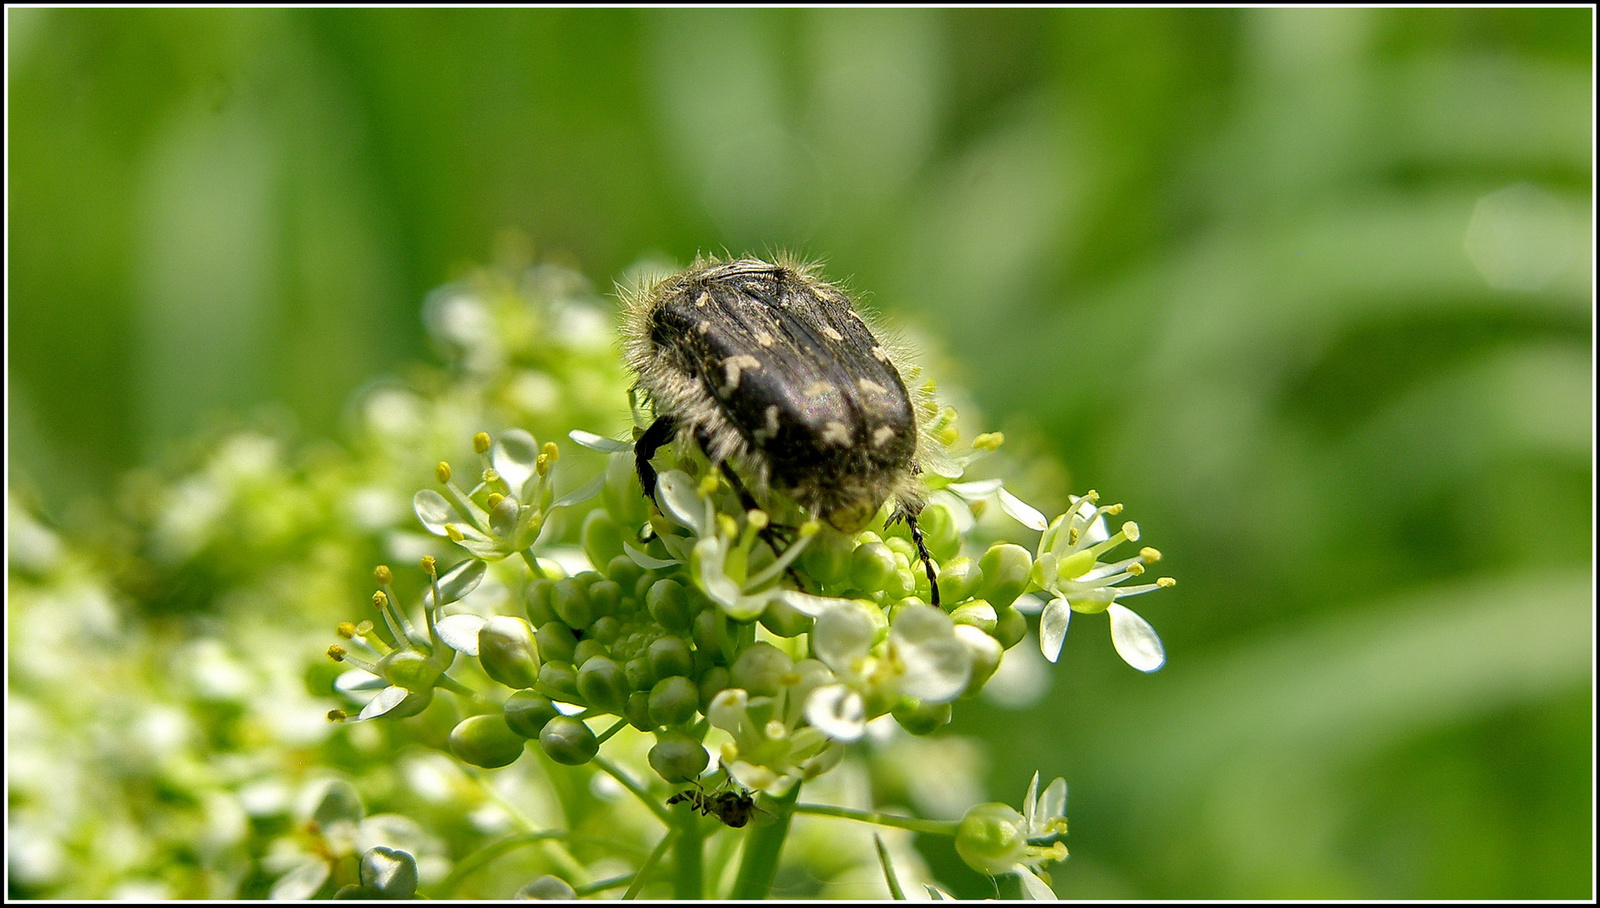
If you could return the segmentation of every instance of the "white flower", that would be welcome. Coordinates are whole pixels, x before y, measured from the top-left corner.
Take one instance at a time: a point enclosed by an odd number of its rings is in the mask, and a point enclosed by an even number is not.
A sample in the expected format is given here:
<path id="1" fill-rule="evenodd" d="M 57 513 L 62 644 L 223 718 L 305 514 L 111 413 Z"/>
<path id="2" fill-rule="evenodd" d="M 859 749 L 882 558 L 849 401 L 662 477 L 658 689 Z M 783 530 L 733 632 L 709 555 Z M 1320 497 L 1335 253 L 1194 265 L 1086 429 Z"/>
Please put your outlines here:
<path id="1" fill-rule="evenodd" d="M 1047 660 L 1057 661 L 1073 611 L 1089 614 L 1109 611 L 1113 643 L 1119 655 L 1132 667 L 1149 673 L 1163 666 L 1165 658 L 1160 640 L 1149 623 L 1115 600 L 1175 585 L 1173 578 L 1161 577 L 1154 583 L 1125 587 L 1116 586 L 1125 580 L 1144 574 L 1145 565 L 1159 560 L 1160 552 L 1147 546 L 1135 557 L 1109 563 L 1098 561 L 1099 556 L 1124 542 L 1137 542 L 1140 530 L 1133 522 L 1125 522 L 1117 534 L 1108 536 L 1104 516 L 1121 513 L 1121 504 L 1097 507 L 1098 495 L 1091 491 L 1050 524 L 1042 536 L 1033 569 L 1033 580 L 1054 595 L 1040 616 L 1040 647 Z"/>
<path id="2" fill-rule="evenodd" d="M 875 643 L 882 620 L 874 620 L 875 605 L 835 599 L 817 615 L 811 641 L 817 657 L 831 669 L 839 681 L 816 688 L 806 700 L 805 713 L 810 724 L 839 741 L 852 742 L 862 737 L 867 720 L 890 710 L 905 696 L 931 703 L 950 703 L 966 689 L 972 670 L 971 652 L 958 636 L 951 618 L 936 607 L 915 603 L 900 608 L 883 643 Z"/>

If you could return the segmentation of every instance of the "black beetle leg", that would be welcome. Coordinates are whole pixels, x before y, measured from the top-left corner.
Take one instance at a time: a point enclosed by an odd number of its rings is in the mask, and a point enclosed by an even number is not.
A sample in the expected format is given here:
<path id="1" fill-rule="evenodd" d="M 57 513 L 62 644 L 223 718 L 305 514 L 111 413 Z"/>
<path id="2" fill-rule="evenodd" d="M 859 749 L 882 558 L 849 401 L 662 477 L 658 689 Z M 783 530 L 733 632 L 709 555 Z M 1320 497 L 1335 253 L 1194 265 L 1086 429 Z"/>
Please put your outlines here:
<path id="1" fill-rule="evenodd" d="M 904 516 L 921 560 L 930 584 L 931 604 L 937 607 L 941 604 L 939 588 L 930 554 L 927 548 L 915 513 L 905 511 Z"/>
<path id="2" fill-rule="evenodd" d="M 676 420 L 669 416 L 660 416 L 648 427 L 635 443 L 634 449 L 636 469 L 644 495 L 648 499 L 653 499 L 658 474 L 650 462 L 659 448 L 670 442 L 676 433 L 678 427 Z"/>

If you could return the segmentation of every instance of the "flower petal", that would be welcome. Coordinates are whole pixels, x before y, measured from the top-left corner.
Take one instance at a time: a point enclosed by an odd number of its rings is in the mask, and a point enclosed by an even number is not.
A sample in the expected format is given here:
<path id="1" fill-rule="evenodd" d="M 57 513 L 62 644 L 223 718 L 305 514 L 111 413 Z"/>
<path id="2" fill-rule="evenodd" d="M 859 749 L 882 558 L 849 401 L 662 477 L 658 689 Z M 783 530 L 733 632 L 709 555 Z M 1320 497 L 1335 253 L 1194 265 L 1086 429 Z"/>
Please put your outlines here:
<path id="1" fill-rule="evenodd" d="M 874 640 L 876 628 L 872 620 L 857 607 L 837 607 L 823 612 L 816 620 L 812 634 L 812 647 L 815 656 L 838 674 L 852 673 L 854 661 L 867 654 Z"/>
<path id="2" fill-rule="evenodd" d="M 1002 487 L 999 491 L 999 502 L 1002 511 L 1028 528 L 1037 531 L 1044 531 L 1048 525 L 1045 516 L 1041 512 L 1027 504 Z"/>
<path id="3" fill-rule="evenodd" d="M 986 498 L 1002 488 L 1003 480 L 996 478 L 991 479 L 961 482 L 949 484 L 946 488 L 960 497 L 970 500 L 978 500 Z"/>
<path id="4" fill-rule="evenodd" d="M 1024 894 L 1028 900 L 1049 901 L 1055 901 L 1059 900 L 1057 896 L 1048 884 L 1047 884 L 1031 870 L 1019 866 L 1016 871 L 1020 878 Z"/>
<path id="5" fill-rule="evenodd" d="M 623 543 L 626 556 L 637 565 L 648 570 L 657 570 L 674 566 L 679 562 L 671 560 L 658 559 L 638 549 L 628 542 Z"/>
<path id="6" fill-rule="evenodd" d="M 1151 625 L 1131 610 L 1118 604 L 1111 604 L 1108 609 L 1111 621 L 1111 630 L 1114 647 L 1120 656 L 1131 666 L 1143 672 L 1152 672 L 1161 668 L 1165 661 L 1164 650 L 1158 636 Z"/>
<path id="7" fill-rule="evenodd" d="M 549 510 L 579 503 L 597 495 L 604 486 L 605 474 L 601 472 L 579 488 L 570 492 L 556 500 L 550 505 Z"/>
<path id="8" fill-rule="evenodd" d="M 806 700 L 805 715 L 810 724 L 836 740 L 853 742 L 861 738 L 865 729 L 865 706 L 861 695 L 843 684 L 831 684 L 816 688 Z"/>
<path id="9" fill-rule="evenodd" d="M 463 598 L 474 590 L 484 578 L 488 566 L 483 560 L 469 559 L 454 566 L 438 578 L 438 588 L 444 604 L 455 602 Z M 431 588 L 424 594 L 424 607 L 430 610 L 438 606 L 433 601 L 433 592 Z"/>
<path id="10" fill-rule="evenodd" d="M 1057 662 L 1070 622 L 1071 610 L 1065 598 L 1054 598 L 1046 605 L 1040 616 L 1039 637 L 1041 650 L 1046 659 L 1052 663 Z"/>
<path id="11" fill-rule="evenodd" d="M 491 459 L 495 470 L 508 485 L 513 496 L 520 498 L 524 496 L 524 488 L 529 479 L 535 476 L 537 459 L 540 454 L 540 448 L 534 436 L 524 430 L 515 428 L 506 430 L 495 443 Z"/>
<path id="12" fill-rule="evenodd" d="M 1064 817 L 1066 812 L 1067 784 L 1063 778 L 1057 777 L 1046 788 L 1037 805 L 1036 818 L 1041 827 L 1047 824 L 1053 819 Z"/>
<path id="13" fill-rule="evenodd" d="M 487 620 L 481 616 L 469 614 L 458 614 L 442 618 L 436 624 L 440 640 L 452 649 L 474 658 L 479 655 L 479 632 Z"/>
<path id="14" fill-rule="evenodd" d="M 589 432 L 581 430 L 572 430 L 568 434 L 573 441 L 582 447 L 606 453 L 616 453 L 632 451 L 633 447 L 630 443 L 605 437 Z"/>
<path id="15" fill-rule="evenodd" d="M 713 529 L 706 520 L 705 508 L 698 494 L 698 484 L 685 473 L 678 470 L 670 470 L 658 475 L 656 498 L 664 514 L 677 523 L 692 530 L 699 536 L 710 536 Z"/>
<path id="16" fill-rule="evenodd" d="M 390 686 L 379 692 L 361 711 L 358 718 L 362 720 L 372 719 L 385 714 L 399 706 L 409 696 L 410 692 L 404 688 L 396 686 Z"/>
<path id="17" fill-rule="evenodd" d="M 424 489 L 416 493 L 413 499 L 414 512 L 427 530 L 437 536 L 448 536 L 448 531 L 444 528 L 447 523 L 458 522 L 459 518 L 442 495 L 432 489 Z"/>
<path id="18" fill-rule="evenodd" d="M 1036 809 L 1039 778 L 1039 773 L 1037 769 L 1033 775 L 1023 802 L 1022 814 L 1024 819 L 1024 829 L 1031 835 L 1035 827 Z"/>

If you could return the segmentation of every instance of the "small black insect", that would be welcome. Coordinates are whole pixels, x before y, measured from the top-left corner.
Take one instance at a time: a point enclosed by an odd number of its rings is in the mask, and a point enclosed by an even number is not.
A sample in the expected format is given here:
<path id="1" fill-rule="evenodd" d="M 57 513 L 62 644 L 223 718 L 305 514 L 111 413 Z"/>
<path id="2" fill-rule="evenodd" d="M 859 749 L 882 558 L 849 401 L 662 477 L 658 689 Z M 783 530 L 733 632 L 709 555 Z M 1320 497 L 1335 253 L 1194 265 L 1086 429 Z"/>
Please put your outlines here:
<path id="1" fill-rule="evenodd" d="M 707 794 L 697 786 L 695 789 L 689 789 L 673 795 L 665 802 L 668 806 L 685 801 L 704 816 L 716 816 L 719 821 L 732 828 L 740 828 L 747 825 L 753 813 L 760 810 L 750 792 L 729 790 Z"/>
<path id="2" fill-rule="evenodd" d="M 657 474 L 650 461 L 660 447 L 681 437 L 694 439 L 712 462 L 722 467 L 749 508 L 756 504 L 729 465 L 748 478 L 759 492 L 774 489 L 844 533 L 860 531 L 892 496 L 895 518 L 907 521 L 929 580 L 933 604 L 940 604 L 935 572 L 916 520 L 925 502 L 918 459 L 919 430 L 915 405 L 886 347 L 879 343 L 843 291 L 817 277 L 813 267 L 781 260 L 777 264 L 743 258 L 735 261 L 697 260 L 688 270 L 662 280 L 630 299 L 624 331 L 625 356 L 654 409 L 655 420 L 635 442 L 636 468 L 645 494 L 653 497 Z"/>

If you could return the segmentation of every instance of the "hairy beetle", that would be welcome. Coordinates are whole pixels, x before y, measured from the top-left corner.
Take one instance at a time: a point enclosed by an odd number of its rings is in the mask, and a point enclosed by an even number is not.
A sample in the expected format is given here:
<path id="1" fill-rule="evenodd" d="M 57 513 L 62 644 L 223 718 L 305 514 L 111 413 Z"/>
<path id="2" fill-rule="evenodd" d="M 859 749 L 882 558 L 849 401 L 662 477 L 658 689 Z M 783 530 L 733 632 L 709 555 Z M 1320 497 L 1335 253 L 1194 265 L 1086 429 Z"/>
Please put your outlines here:
<path id="1" fill-rule="evenodd" d="M 774 489 L 842 532 L 859 532 L 892 496 L 896 508 L 892 519 L 906 519 L 928 577 L 933 604 L 940 603 L 935 572 L 916 520 L 924 502 L 917 452 L 920 439 L 916 407 L 887 348 L 876 339 L 843 291 L 817 277 L 813 267 L 783 260 L 773 263 L 748 258 L 732 261 L 698 260 L 688 269 L 629 298 L 624 331 L 625 357 L 653 407 L 655 420 L 635 442 L 636 469 L 646 496 L 654 495 L 656 473 L 650 461 L 660 447 L 682 436 L 695 439 L 712 463 L 741 472 L 760 491 Z M 734 472 L 727 473 L 745 500 L 752 498 Z"/>

